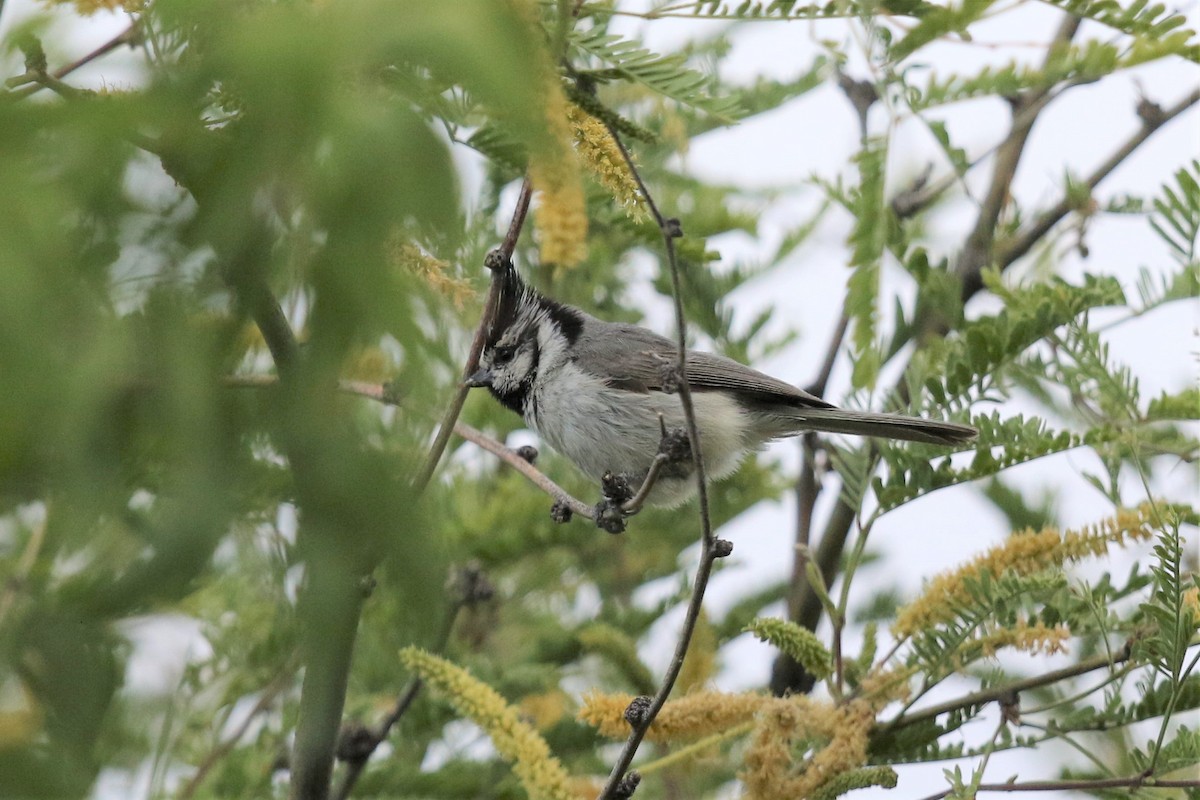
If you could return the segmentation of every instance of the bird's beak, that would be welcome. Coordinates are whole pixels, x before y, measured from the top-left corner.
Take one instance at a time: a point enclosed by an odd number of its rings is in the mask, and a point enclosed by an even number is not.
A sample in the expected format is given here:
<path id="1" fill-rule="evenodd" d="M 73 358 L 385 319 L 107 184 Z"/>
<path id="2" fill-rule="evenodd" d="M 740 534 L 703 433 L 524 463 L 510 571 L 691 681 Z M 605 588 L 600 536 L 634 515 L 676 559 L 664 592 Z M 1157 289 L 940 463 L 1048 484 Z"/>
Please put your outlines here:
<path id="1" fill-rule="evenodd" d="M 464 380 L 464 385 L 471 388 L 484 387 L 490 387 L 492 383 L 493 377 L 492 371 L 487 368 L 481 368 Z"/>

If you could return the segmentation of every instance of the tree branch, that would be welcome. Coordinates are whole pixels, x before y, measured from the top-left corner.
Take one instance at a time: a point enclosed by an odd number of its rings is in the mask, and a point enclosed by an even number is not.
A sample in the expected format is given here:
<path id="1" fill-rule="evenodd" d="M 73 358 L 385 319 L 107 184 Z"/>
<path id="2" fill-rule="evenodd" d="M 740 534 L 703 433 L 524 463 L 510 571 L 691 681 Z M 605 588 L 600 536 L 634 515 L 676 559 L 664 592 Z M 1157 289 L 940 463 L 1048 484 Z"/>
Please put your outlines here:
<path id="1" fill-rule="evenodd" d="M 1022 792 L 1078 790 L 1091 791 L 1108 788 L 1200 788 L 1200 780 L 1193 779 L 1189 780 L 1155 779 L 1150 774 L 1124 777 L 1053 781 L 1034 781 L 1019 783 L 982 784 L 974 788 L 975 792 Z M 951 788 L 922 798 L 922 800 L 941 800 L 956 791 Z"/>
<path id="2" fill-rule="evenodd" d="M 683 236 L 679 220 L 665 218 L 652 198 L 628 150 L 613 127 L 605 123 L 661 232 L 672 281 L 678 355 L 676 367 L 681 402 L 685 417 L 700 505 L 701 553 L 691 596 L 677 644 L 659 689 L 653 698 L 636 698 L 626 711 L 626 719 L 631 723 L 631 731 L 597 800 L 615 800 L 632 796 L 641 777 L 629 769 L 646 732 L 668 698 L 680 672 L 699 618 L 707 585 L 715 560 L 732 553 L 732 544 L 715 538 L 712 527 L 701 442 L 687 372 L 686 320 L 683 307 L 681 281 L 674 239 Z"/>
<path id="3" fill-rule="evenodd" d="M 454 427 L 454 432 L 462 438 L 475 444 L 495 455 L 518 471 L 531 482 L 561 505 L 569 509 L 573 513 L 590 519 L 594 519 L 594 509 L 571 495 L 540 471 L 517 451 L 492 438 L 459 420 Z"/>
<path id="4" fill-rule="evenodd" d="M 511 269 L 511 260 L 529 208 L 532 191 L 530 180 L 527 176 L 523 181 L 508 231 L 500 246 L 489 254 L 485 262 L 492 273 L 490 288 L 476 333 L 471 345 L 459 385 L 444 415 L 424 465 L 415 482 L 419 492 L 427 486 L 445 450 L 470 390 L 465 381 L 478 368 L 478 361 L 483 349 L 488 329 L 491 324 L 498 298 L 500 282 L 504 269 Z"/>
<path id="5" fill-rule="evenodd" d="M 1200 100 L 1200 88 L 1191 92 L 1172 107 L 1157 113 L 1141 113 L 1142 127 L 1127 140 L 1087 178 L 1083 185 L 1092 191 L 1154 133 Z M 1025 231 L 1010 241 L 1003 242 L 996 260 L 1003 267 L 1009 266 L 1027 252 L 1076 206 L 1068 193 L 1057 204 L 1041 214 Z"/>
<path id="6" fill-rule="evenodd" d="M 899 716 L 882 726 L 878 733 L 883 734 L 937 717 L 943 714 L 1009 698 L 1022 692 L 1048 685 L 1097 670 L 1115 667 L 1131 659 L 1131 648 L 1127 643 L 1122 650 L 1110 658 L 1108 654 L 1102 654 L 1070 666 L 1039 675 L 983 689 L 912 713 Z"/>
<path id="7" fill-rule="evenodd" d="M 962 299 L 964 303 L 982 290 L 982 268 L 991 263 L 998 263 L 1003 270 L 1026 252 L 1060 220 L 1073 206 L 1065 199 L 1042 215 L 1026 233 L 1009 243 L 1000 243 L 998 255 L 994 243 L 991 255 L 980 265 L 978 255 L 970 252 L 970 241 L 961 256 L 957 268 L 963 280 Z M 1002 163 L 998 163 L 988 195 L 993 200 L 982 208 L 975 229 L 996 211 L 995 198 L 1007 195 L 1020 154 L 1016 146 L 1018 137 L 1023 147 L 1036 116 L 1055 95 L 1047 94 L 1016 113 L 1010 135 L 999 149 L 1007 153 Z M 1157 114 L 1143 114 L 1143 128 L 1121 146 L 1109 159 L 1088 178 L 1087 185 L 1093 188 L 1139 147 L 1156 130 L 1200 100 L 1200 90 L 1195 90 L 1176 105 Z M 825 526 L 816 556 L 817 565 L 830 584 L 841 558 L 845 543 L 856 516 L 855 510 L 839 502 Z M 815 592 L 805 584 L 797 601 L 789 604 L 789 612 L 796 623 L 814 630 L 822 612 L 820 601 Z M 804 692 L 807 679 L 793 671 L 789 674 L 781 673 L 779 662 L 772 679 L 772 690 L 777 693 L 787 690 Z M 1058 38 L 1074 32 L 1068 19 L 1059 29 Z M 926 324 L 935 323 L 931 318 Z"/>
<path id="8" fill-rule="evenodd" d="M 89 63 L 126 44 L 133 45 L 139 40 L 141 34 L 137 21 L 129 25 L 126 29 L 84 56 L 52 72 L 48 76 L 58 81 Z M 39 81 L 36 74 L 26 74 L 7 80 L 9 86 L 22 86 L 8 95 L 9 100 L 20 100 L 52 84 L 45 81 Z"/>
<path id="9" fill-rule="evenodd" d="M 488 435 L 459 420 L 454 423 L 453 433 L 491 453 L 515 469 L 554 500 L 576 514 L 589 519 L 594 519 L 594 508 L 573 496 L 535 467 L 526 456 Z M 383 384 L 349 380 L 338 381 L 339 391 L 373 400 L 388 405 L 397 405 L 393 390 Z M 237 388 L 263 388 L 276 385 L 278 381 L 273 375 L 240 375 L 227 377 L 226 385 Z M 639 492 L 649 490 L 645 482 Z"/>
<path id="10" fill-rule="evenodd" d="M 338 800 L 347 800 L 371 757 L 381 743 L 387 739 L 392 729 L 407 712 L 421 690 L 423 683 L 420 677 L 413 676 L 398 698 L 392 709 L 375 728 L 343 728 L 338 756 L 347 762 L 342 781 L 333 796 Z M 495 592 L 491 584 L 476 564 L 453 570 L 448 585 L 452 595 L 452 601 L 445 614 L 442 627 L 430 652 L 441 653 L 446 649 L 461 609 L 491 598 Z"/>

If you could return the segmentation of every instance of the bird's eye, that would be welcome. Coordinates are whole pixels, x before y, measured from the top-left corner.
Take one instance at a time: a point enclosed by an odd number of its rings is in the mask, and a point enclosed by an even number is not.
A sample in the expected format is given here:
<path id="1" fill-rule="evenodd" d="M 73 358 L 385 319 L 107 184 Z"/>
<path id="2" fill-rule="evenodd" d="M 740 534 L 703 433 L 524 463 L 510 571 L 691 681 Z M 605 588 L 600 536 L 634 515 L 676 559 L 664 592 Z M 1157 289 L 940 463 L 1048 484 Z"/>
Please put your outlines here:
<path id="1" fill-rule="evenodd" d="M 497 363 L 505 363 L 511 360 L 515 354 L 516 350 L 515 345 L 505 345 L 495 348 L 494 355 L 494 361 Z"/>

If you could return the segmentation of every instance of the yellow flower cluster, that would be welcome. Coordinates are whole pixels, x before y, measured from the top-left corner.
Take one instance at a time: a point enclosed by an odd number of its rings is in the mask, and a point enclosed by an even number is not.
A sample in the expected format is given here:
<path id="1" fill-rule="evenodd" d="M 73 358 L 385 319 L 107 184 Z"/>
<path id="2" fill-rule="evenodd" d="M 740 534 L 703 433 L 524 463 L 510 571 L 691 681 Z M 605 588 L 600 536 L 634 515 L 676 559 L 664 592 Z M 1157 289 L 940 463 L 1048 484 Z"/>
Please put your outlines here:
<path id="1" fill-rule="evenodd" d="M 648 214 L 644 198 L 624 156 L 606 125 L 575 104 L 570 104 L 568 108 L 568 118 L 574 133 L 573 142 L 580 161 L 610 193 L 618 204 L 633 221 L 641 221 L 647 218 Z"/>
<path id="2" fill-rule="evenodd" d="M 1193 624 L 1200 624 L 1200 587 L 1193 587 L 1184 591 L 1182 599 L 1182 606 L 1185 612 L 1190 613 Z"/>
<path id="3" fill-rule="evenodd" d="M 518 702 L 521 715 L 530 721 L 538 730 L 545 730 L 554 726 L 568 713 L 569 698 L 562 690 L 554 689 L 550 691 L 527 695 Z"/>
<path id="4" fill-rule="evenodd" d="M 388 254 L 393 264 L 400 268 L 418 275 L 434 290 L 450 299 L 460 310 L 475 293 L 469 282 L 450 276 L 450 264 L 427 253 L 415 244 L 397 236 L 387 243 Z"/>
<path id="5" fill-rule="evenodd" d="M 1123 545 L 1129 540 L 1143 541 L 1152 538 L 1154 510 L 1148 502 L 1134 510 L 1122 509 L 1114 516 L 1094 525 L 1061 534 L 1056 528 L 1048 527 L 1038 532 L 1028 530 L 1012 535 L 1009 539 L 968 563 L 934 578 L 919 598 L 899 611 L 892 631 L 899 637 L 909 636 L 929 625 L 948 620 L 969 597 L 965 582 L 968 578 L 977 578 L 985 571 L 996 577 L 1010 572 L 1020 575 L 1029 575 L 1050 567 L 1092 556 L 1104 555 L 1111 544 Z"/>
<path id="6" fill-rule="evenodd" d="M 917 667 L 904 665 L 891 669 L 884 669 L 880 663 L 861 680 L 860 687 L 862 696 L 870 700 L 879 709 L 894 701 L 906 702 L 911 694 L 911 679 L 918 672 Z"/>
<path id="7" fill-rule="evenodd" d="M 558 75 L 548 68 L 545 80 L 545 111 L 549 144 L 545 151 L 532 153 L 529 168 L 533 188 L 540 193 L 539 203 L 534 212 L 534 219 L 539 238 L 541 262 L 571 267 L 581 261 L 586 255 L 587 218 L 585 196 L 577 161 L 569 145 L 573 135 L 568 119 L 570 106 L 563 92 Z"/>
<path id="8" fill-rule="evenodd" d="M 1050 628 L 1043 623 L 1031 626 L 1026 622 L 1020 622 L 1014 627 L 995 630 L 979 638 L 966 642 L 960 650 L 960 655 L 967 658 L 972 658 L 977 654 L 987 658 L 993 657 L 999 649 L 1008 648 L 1034 653 L 1053 654 L 1065 652 L 1066 643 L 1070 636 L 1070 630 L 1064 623 Z"/>
<path id="9" fill-rule="evenodd" d="M 666 703 L 649 728 L 645 738 L 654 742 L 674 742 L 695 740 L 750 720 L 769 698 L 751 693 L 731 694 L 712 691 L 699 691 Z M 602 736 L 615 740 L 626 739 L 631 729 L 623 714 L 634 697 L 627 694 L 605 694 L 594 692 L 586 696 L 578 718 L 595 727 Z"/>
<path id="10" fill-rule="evenodd" d="M 745 768 L 739 775 L 751 800 L 792 800 L 809 797 L 840 776 L 865 764 L 869 734 L 875 722 L 876 707 L 867 699 L 857 699 L 840 706 L 802 696 L 770 699 L 759 715 L 754 737 L 745 757 Z M 797 773 L 793 768 L 792 752 L 796 742 L 811 738 L 828 738 L 828 743 L 809 758 L 802 772 Z"/>
<path id="11" fill-rule="evenodd" d="M 459 713 L 475 722 L 490 736 L 495 747 L 503 756 L 514 763 L 514 772 L 532 800 L 575 800 L 577 794 L 573 791 L 569 777 L 561 763 L 553 757 L 546 742 L 527 724 L 522 722 L 516 710 L 509 706 L 499 694 L 465 670 L 420 648 L 410 647 L 401 651 L 400 657 L 405 666 L 421 677 L 435 692 L 445 697 Z"/>

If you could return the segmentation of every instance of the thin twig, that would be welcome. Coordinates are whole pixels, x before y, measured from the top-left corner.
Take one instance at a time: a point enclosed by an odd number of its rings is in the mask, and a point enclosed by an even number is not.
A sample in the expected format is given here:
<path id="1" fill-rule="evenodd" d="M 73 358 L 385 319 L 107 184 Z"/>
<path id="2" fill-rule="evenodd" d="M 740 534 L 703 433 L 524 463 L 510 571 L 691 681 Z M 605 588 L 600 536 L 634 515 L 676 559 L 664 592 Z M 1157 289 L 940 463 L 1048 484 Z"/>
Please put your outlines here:
<path id="1" fill-rule="evenodd" d="M 977 691 L 909 714 L 902 715 L 882 725 L 878 732 L 882 734 L 935 718 L 943 714 L 965 709 L 1010 697 L 1016 694 L 1102 669 L 1116 667 L 1132 658 L 1130 646 L 1126 646 L 1123 650 L 1111 657 L 1106 653 L 1061 669 Z"/>
<path id="2" fill-rule="evenodd" d="M 570 509 L 572 513 L 591 519 L 594 519 L 594 509 L 576 498 L 559 486 L 514 449 L 510 448 L 463 422 L 455 422 L 454 433 L 495 455 L 518 471 L 531 482 L 551 497 L 558 503 Z"/>
<path id="3" fill-rule="evenodd" d="M 245 735 L 256 718 L 268 709 L 275 700 L 291 682 L 294 676 L 290 666 L 264 689 L 258 700 L 235 730 L 225 739 L 218 743 L 205 757 L 198 766 L 196 771 L 178 793 L 177 800 L 188 800 L 193 796 L 212 769 L 233 750 Z"/>
<path id="4" fill-rule="evenodd" d="M 974 295 L 974 289 L 967 295 L 965 286 L 982 285 L 981 272 L 993 262 L 995 234 L 1000 217 L 1010 200 L 1012 184 L 1031 132 L 1040 114 L 1046 107 L 1052 95 L 1049 87 L 1026 95 L 1018 95 L 1011 99 L 1012 119 L 1009 133 L 997 150 L 992 178 L 975 224 L 958 257 L 954 270 L 964 285 L 963 297 Z M 1044 66 L 1059 55 L 1059 49 L 1069 44 L 1081 25 L 1081 18 L 1069 14 L 1063 20 L 1047 50 Z"/>
<path id="5" fill-rule="evenodd" d="M 688 607 L 676 647 L 659 689 L 648 705 L 639 697 L 625 713 L 631 724 L 631 732 L 622 749 L 599 796 L 599 800 L 610 800 L 618 796 L 629 797 L 639 779 L 636 774 L 628 775 L 631 764 L 649 727 L 665 703 L 679 675 L 702 609 L 704 596 L 715 559 L 729 554 L 732 550 L 730 543 L 717 540 L 713 533 L 700 437 L 687 372 L 686 323 L 682 300 L 682 288 L 674 239 L 682 235 L 678 220 L 664 218 L 648 190 L 628 150 L 613 127 L 606 122 L 607 127 L 661 232 L 672 282 L 678 352 L 677 369 L 680 398 L 686 422 L 700 506 L 701 538 L 701 554 Z"/>
<path id="6" fill-rule="evenodd" d="M 126 29 L 84 56 L 50 73 L 50 77 L 57 80 L 62 79 L 76 70 L 118 48 L 122 45 L 135 43 L 140 35 L 138 28 L 139 23 L 135 21 L 129 25 Z M 37 75 L 25 75 L 26 82 L 30 84 L 12 92 L 7 97 L 12 100 L 19 100 L 36 92 L 48 84 L 37 80 Z"/>
<path id="7" fill-rule="evenodd" d="M 670 461 L 670 456 L 664 453 L 659 453 L 655 457 L 641 485 L 633 497 L 622 505 L 622 511 L 627 514 L 633 514 L 640 511 L 651 491 L 657 482 L 662 470 Z"/>
<path id="8" fill-rule="evenodd" d="M 9 612 L 16 603 L 18 594 L 25 588 L 25 584 L 37 561 L 38 556 L 44 543 L 47 525 L 47 521 L 43 519 L 32 527 L 31 533 L 12 573 L 4 583 L 3 589 L 0 593 L 0 625 L 2 625 Z"/>
<path id="9" fill-rule="evenodd" d="M 1191 92 L 1176 104 L 1156 115 L 1142 115 L 1142 127 L 1126 141 L 1083 182 L 1090 191 L 1094 189 L 1156 131 L 1195 104 L 1200 101 L 1200 88 Z M 1007 267 L 1029 251 L 1039 240 L 1077 205 L 1068 193 L 1056 205 L 1044 212 L 1021 234 L 1014 239 L 1003 244 L 996 259 L 1003 267 Z"/>
<path id="10" fill-rule="evenodd" d="M 1200 780 L 1194 779 L 1173 780 L 1169 779 L 1156 779 L 1149 775 L 1139 775 L 1126 777 L 1053 781 L 1034 781 L 1019 783 L 982 784 L 975 788 L 974 792 L 1023 792 L 1079 790 L 1090 791 L 1108 788 L 1200 788 Z M 941 800 L 956 791 L 951 788 L 922 798 L 922 800 Z"/>
<path id="11" fill-rule="evenodd" d="M 370 759 L 380 744 L 388 738 L 392 729 L 407 712 L 421 690 L 423 683 L 419 676 L 413 676 L 398 698 L 394 706 L 379 724 L 368 732 L 369 739 L 361 745 L 362 749 L 356 758 L 347 762 L 346 769 L 340 784 L 332 796 L 336 800 L 347 800 Z M 431 652 L 440 653 L 446 649 L 456 621 L 461 610 L 473 600 L 461 594 L 453 599 L 445 614 L 442 627 Z"/>
<path id="12" fill-rule="evenodd" d="M 418 491 L 423 490 L 431 478 L 445 450 L 465 402 L 470 387 L 466 385 L 466 380 L 476 369 L 495 310 L 502 278 L 502 270 L 511 268 L 511 259 L 524 224 L 529 207 L 532 191 L 530 180 L 526 177 L 523 181 L 507 234 L 495 253 L 499 256 L 495 265 L 491 265 L 492 277 L 489 291 L 477 330 L 469 351 L 460 382 L 442 420 L 424 465 L 415 482 Z"/>
<path id="13" fill-rule="evenodd" d="M 819 440 L 817 434 L 810 432 L 800 437 L 802 461 L 796 484 L 797 512 L 794 542 L 795 551 L 787 601 L 789 618 L 797 620 L 807 582 L 807 564 L 811 557 L 810 547 L 816 504 L 822 488 L 817 474 L 821 466 L 818 462 Z M 831 337 L 817 377 L 806 389 L 816 397 L 823 398 L 849 325 L 849 316 L 843 302 L 843 309 Z M 782 694 L 786 687 L 795 687 L 802 680 L 803 668 L 790 655 L 782 654 L 776 658 L 772 671 L 771 688 Z"/>

